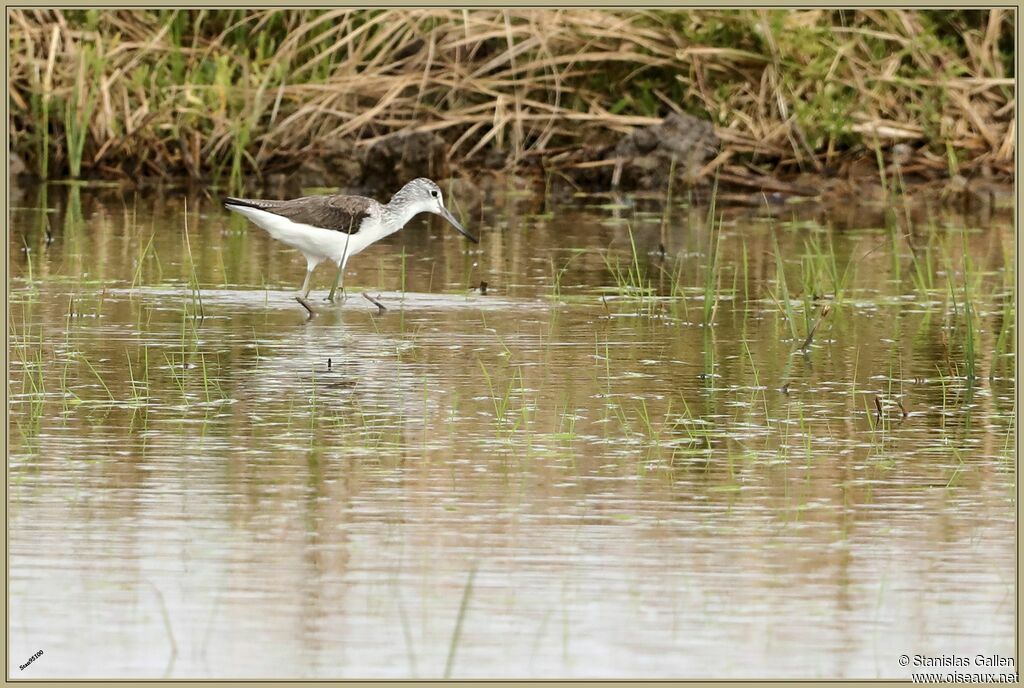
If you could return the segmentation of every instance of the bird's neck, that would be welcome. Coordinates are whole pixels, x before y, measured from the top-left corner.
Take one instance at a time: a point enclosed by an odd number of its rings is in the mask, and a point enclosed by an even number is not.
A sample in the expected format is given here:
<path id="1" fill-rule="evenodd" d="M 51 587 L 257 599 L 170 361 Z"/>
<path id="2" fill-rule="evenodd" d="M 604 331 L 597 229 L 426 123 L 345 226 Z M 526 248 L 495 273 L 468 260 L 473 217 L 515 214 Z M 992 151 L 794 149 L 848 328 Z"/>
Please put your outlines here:
<path id="1" fill-rule="evenodd" d="M 391 232 L 397 231 L 406 225 L 411 219 L 424 210 L 416 204 L 407 203 L 398 198 L 397 195 L 384 207 L 384 214 L 387 219 L 386 224 Z"/>

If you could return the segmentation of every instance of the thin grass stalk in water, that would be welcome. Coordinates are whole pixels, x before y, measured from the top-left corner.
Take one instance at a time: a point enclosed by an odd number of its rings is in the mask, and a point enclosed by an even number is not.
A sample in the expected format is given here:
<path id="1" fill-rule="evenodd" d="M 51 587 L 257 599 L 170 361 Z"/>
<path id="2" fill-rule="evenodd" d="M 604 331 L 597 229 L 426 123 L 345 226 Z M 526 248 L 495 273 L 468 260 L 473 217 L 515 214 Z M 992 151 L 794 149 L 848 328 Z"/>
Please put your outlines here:
<path id="1" fill-rule="evenodd" d="M 799 336 L 797 331 L 795 314 L 789 294 L 786 277 L 784 261 L 776 235 L 773 231 L 772 237 L 776 260 L 776 271 L 779 294 L 775 300 L 780 303 L 789 326 L 791 336 L 793 341 L 799 341 Z"/>
<path id="2" fill-rule="evenodd" d="M 137 285 L 141 285 L 142 281 L 142 275 L 145 258 L 152 248 L 155 235 L 155 231 L 150 237 L 148 242 L 138 257 L 138 263 L 134 272 L 132 282 L 130 286 L 130 290 L 134 290 Z"/>
<path id="3" fill-rule="evenodd" d="M 93 366 L 86 356 L 82 355 L 82 359 L 93 374 L 100 383 L 111 402 L 115 402 L 116 400 L 114 396 L 104 380 L 97 370 Z"/>
<path id="4" fill-rule="evenodd" d="M 717 209 L 718 175 L 716 174 L 712 189 L 706 222 L 709 232 L 708 264 L 705 273 L 703 311 L 703 321 L 705 326 L 709 326 L 712 322 L 716 313 L 718 296 L 716 286 L 718 282 L 718 270 L 719 248 L 721 236 L 721 221 L 719 221 L 717 234 L 715 221 Z"/>
<path id="5" fill-rule="evenodd" d="M 451 639 L 443 676 L 446 679 L 450 678 L 454 665 L 457 650 L 461 637 L 464 620 L 468 609 L 478 565 L 474 563 L 467 580 L 463 593 L 454 630 Z"/>
<path id="6" fill-rule="evenodd" d="M 184 201 L 184 233 L 189 263 L 190 275 L 189 287 L 193 300 L 193 305 L 198 304 L 198 317 L 202 320 L 205 316 L 200 287 L 193 257 L 191 250 L 188 226 L 188 218 L 187 197 Z M 194 307 L 193 314 L 194 318 L 196 311 Z"/>
<path id="7" fill-rule="evenodd" d="M 712 220 L 709 242 L 708 264 L 705 271 L 703 302 L 703 322 L 706 327 L 712 324 L 717 310 L 718 295 L 717 291 L 720 230 L 716 233 L 714 224 Z"/>

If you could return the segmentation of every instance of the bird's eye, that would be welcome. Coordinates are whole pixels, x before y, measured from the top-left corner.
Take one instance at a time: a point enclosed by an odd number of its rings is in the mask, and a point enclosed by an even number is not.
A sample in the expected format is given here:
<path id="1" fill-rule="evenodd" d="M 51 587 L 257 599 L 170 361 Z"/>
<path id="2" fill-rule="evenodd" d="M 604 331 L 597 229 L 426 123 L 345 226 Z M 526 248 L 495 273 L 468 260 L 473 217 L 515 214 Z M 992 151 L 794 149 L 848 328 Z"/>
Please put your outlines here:
<path id="1" fill-rule="evenodd" d="M 439 194 L 438 193 L 435 189 L 434 191 L 431 191 L 431 195 L 432 197 L 437 198 Z"/>

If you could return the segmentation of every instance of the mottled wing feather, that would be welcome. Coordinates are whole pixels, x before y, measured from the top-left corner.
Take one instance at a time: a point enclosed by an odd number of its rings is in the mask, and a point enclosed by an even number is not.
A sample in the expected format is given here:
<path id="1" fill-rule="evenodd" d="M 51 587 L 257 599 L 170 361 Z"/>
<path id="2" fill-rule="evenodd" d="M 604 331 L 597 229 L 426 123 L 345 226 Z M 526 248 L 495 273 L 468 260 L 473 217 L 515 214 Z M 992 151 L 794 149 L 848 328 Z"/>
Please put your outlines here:
<path id="1" fill-rule="evenodd" d="M 298 223 L 351 234 L 358 231 L 364 219 L 370 216 L 370 209 L 375 202 L 367 197 L 344 195 L 330 195 L 326 196 L 312 196 L 283 201 L 267 200 L 254 200 L 229 198 L 225 203 L 252 207 L 276 214 Z"/>

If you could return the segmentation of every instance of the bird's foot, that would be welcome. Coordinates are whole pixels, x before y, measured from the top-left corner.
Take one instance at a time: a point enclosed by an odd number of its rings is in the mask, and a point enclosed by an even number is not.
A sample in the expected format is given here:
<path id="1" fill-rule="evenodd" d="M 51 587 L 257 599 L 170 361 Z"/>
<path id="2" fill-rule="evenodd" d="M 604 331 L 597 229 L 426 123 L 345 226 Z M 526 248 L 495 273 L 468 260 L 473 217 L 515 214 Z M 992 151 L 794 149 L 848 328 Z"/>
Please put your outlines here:
<path id="1" fill-rule="evenodd" d="M 316 311 L 315 311 L 304 297 L 300 295 L 295 296 L 297 302 L 301 304 L 306 310 L 308 314 L 307 319 L 311 319 L 316 315 Z"/>
<path id="2" fill-rule="evenodd" d="M 339 298 L 336 298 L 335 292 L 333 290 L 326 296 L 324 300 L 331 303 L 335 303 L 339 301 L 343 304 L 347 299 L 347 295 L 344 289 L 341 288 Z"/>
<path id="3" fill-rule="evenodd" d="M 362 292 L 362 296 L 373 304 L 378 307 L 378 314 L 383 314 L 387 309 L 377 298 L 370 296 L 367 292 Z"/>

